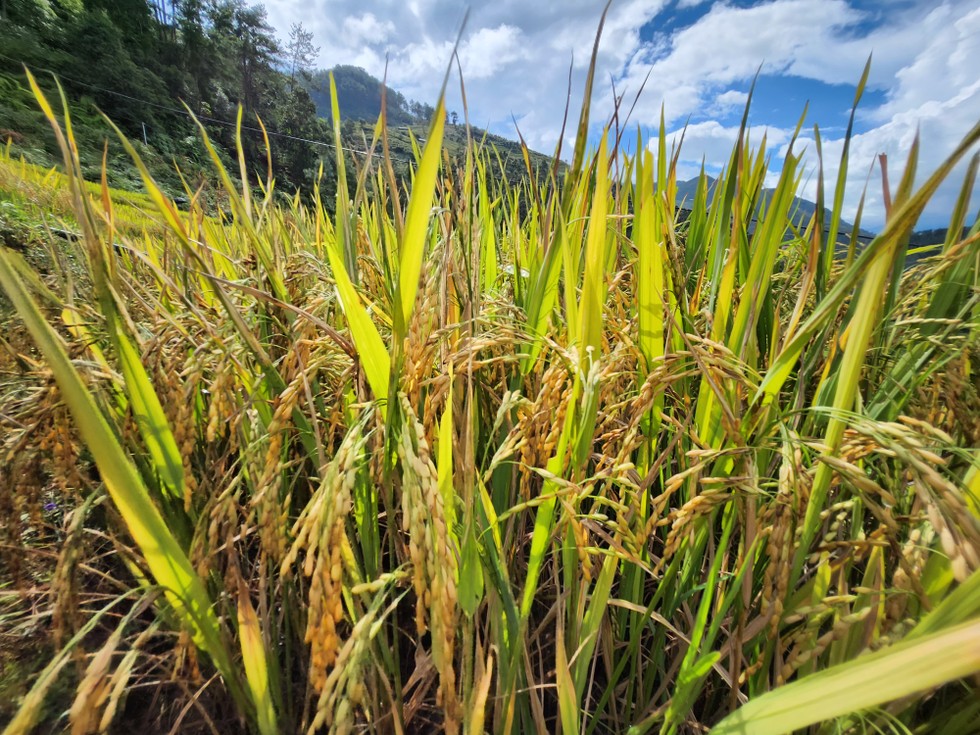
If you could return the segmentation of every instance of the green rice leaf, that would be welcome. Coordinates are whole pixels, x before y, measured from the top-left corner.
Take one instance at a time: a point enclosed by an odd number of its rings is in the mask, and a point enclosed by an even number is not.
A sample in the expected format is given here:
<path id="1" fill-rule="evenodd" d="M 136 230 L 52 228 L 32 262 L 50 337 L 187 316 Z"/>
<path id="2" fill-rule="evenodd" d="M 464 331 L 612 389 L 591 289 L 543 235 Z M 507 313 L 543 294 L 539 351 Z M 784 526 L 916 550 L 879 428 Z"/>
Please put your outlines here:
<path id="1" fill-rule="evenodd" d="M 142 362 L 141 355 L 135 348 L 127 335 L 123 333 L 117 319 L 112 319 L 116 331 L 114 342 L 117 349 L 126 389 L 133 415 L 152 462 L 164 485 L 173 497 L 182 500 L 185 492 L 184 471 L 182 457 L 157 394 Z"/>
<path id="2" fill-rule="evenodd" d="M 855 660 L 811 675 L 801 680 L 778 688 L 750 701 L 711 729 L 710 735 L 783 735 L 811 725 L 870 708 L 980 672 L 980 620 L 975 620 L 928 636 L 901 642 Z"/>
<path id="3" fill-rule="evenodd" d="M 339 298 L 346 317 L 362 368 L 365 372 L 369 384 L 376 399 L 383 401 L 387 400 L 390 371 L 390 357 L 382 338 L 361 300 L 351 281 L 340 253 L 334 247 L 327 247 L 327 254 L 335 280 Z"/>
<path id="4" fill-rule="evenodd" d="M 400 268 L 394 321 L 399 338 L 406 334 L 418 291 L 419 280 L 429 240 L 429 221 L 433 203 L 442 147 L 442 141 L 445 124 L 445 114 L 444 101 L 440 98 L 413 184 L 407 212 L 399 262 Z"/>

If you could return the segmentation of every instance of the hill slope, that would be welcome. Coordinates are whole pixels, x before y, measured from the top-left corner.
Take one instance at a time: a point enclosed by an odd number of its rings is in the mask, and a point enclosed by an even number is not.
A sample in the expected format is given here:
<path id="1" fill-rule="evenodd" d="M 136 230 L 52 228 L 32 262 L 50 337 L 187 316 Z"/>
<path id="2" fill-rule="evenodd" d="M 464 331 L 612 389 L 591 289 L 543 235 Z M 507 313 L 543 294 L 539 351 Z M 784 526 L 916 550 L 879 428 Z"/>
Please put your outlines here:
<path id="1" fill-rule="evenodd" d="M 337 88 L 341 118 L 347 120 L 376 121 L 380 114 L 382 93 L 384 88 L 388 123 L 394 126 L 426 123 L 436 110 L 430 105 L 408 100 L 401 94 L 359 67 L 348 65 L 339 65 L 329 70 L 318 70 L 302 78 L 301 83 L 315 104 L 318 117 L 328 119 L 332 118 L 329 88 L 329 73 L 333 73 Z"/>
<path id="2" fill-rule="evenodd" d="M 409 162 L 414 159 L 409 132 L 419 141 L 423 141 L 435 110 L 431 105 L 411 100 L 359 67 L 340 65 L 330 70 L 319 70 L 304 78 L 303 83 L 315 104 L 318 116 L 327 120 L 332 118 L 329 91 L 329 72 L 333 73 L 337 88 L 338 104 L 342 120 L 342 136 L 346 146 L 359 150 L 365 150 L 370 144 L 374 125 L 380 115 L 383 87 L 385 96 L 389 143 L 396 175 L 407 175 Z M 528 173 L 520 143 L 488 132 L 478 127 L 470 127 L 469 134 L 477 144 L 483 142 L 499 154 L 500 172 L 512 186 Z M 449 160 L 462 161 L 466 151 L 467 127 L 459 122 L 458 114 L 448 113 L 444 144 Z M 536 178 L 546 174 L 553 163 L 553 158 L 543 153 L 529 151 L 530 166 Z"/>
<path id="3" fill-rule="evenodd" d="M 790 210 L 794 213 L 793 222 L 798 226 L 804 226 L 811 218 L 816 211 L 817 205 L 812 201 L 799 197 L 795 197 Z M 695 197 L 698 181 L 697 177 L 677 183 L 677 203 L 683 208 L 684 201 L 690 202 Z M 841 220 L 838 236 L 849 235 L 853 230 L 853 223 Z M 871 238 L 876 234 L 862 228 L 859 232 L 859 239 L 864 240 Z M 708 193 L 709 199 L 713 194 L 717 179 L 708 176 L 709 186 Z M 763 189 L 763 201 L 768 201 L 774 190 L 770 189 Z M 829 222 L 831 215 L 831 210 L 824 208 L 825 222 Z"/>

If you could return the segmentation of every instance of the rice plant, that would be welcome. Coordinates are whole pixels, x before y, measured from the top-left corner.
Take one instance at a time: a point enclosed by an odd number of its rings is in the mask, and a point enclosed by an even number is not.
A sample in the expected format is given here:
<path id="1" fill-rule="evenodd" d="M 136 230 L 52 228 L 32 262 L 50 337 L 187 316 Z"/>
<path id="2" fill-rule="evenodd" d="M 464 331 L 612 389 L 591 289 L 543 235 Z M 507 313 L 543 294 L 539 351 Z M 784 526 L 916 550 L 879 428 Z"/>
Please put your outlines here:
<path id="1" fill-rule="evenodd" d="M 240 145 L 236 184 L 200 128 L 230 203 L 231 219 L 207 217 L 198 191 L 188 189 L 189 210 L 178 210 L 129 148 L 149 195 L 124 221 L 116 193 L 83 183 L 66 104 L 61 118 L 31 78 L 34 91 L 62 146 L 65 175 L 47 179 L 79 237 L 50 245 L 54 269 L 41 279 L 16 252 L 0 249 L 0 286 L 19 316 L 3 339 L 3 636 L 25 636 L 46 653 L 9 715 L 4 734 L 69 729 L 73 732 L 477 733 L 974 733 L 980 716 L 980 399 L 977 380 L 980 222 L 967 212 L 979 161 L 971 158 L 945 242 L 915 268 L 903 269 L 909 233 L 935 190 L 980 139 L 980 123 L 918 189 L 914 145 L 898 182 L 882 179 L 890 204 L 884 229 L 867 247 L 838 247 L 847 146 L 826 235 L 822 208 L 802 227 L 791 208 L 804 171 L 802 152 L 790 145 L 772 193 L 763 193 L 772 151 L 743 130 L 715 187 L 704 176 L 688 212 L 677 207 L 676 148 L 668 151 L 665 130 L 626 153 L 614 127 L 588 152 L 590 74 L 570 167 L 511 187 L 494 152 L 472 141 L 463 160 L 443 159 L 441 102 L 404 190 L 379 152 L 349 171 L 338 154 L 338 193 L 332 216 L 319 195 L 285 197 L 249 169 Z M 13 188 L 34 175 L 8 155 L 0 161 L 0 181 Z M 385 150 L 381 124 L 372 147 Z"/>

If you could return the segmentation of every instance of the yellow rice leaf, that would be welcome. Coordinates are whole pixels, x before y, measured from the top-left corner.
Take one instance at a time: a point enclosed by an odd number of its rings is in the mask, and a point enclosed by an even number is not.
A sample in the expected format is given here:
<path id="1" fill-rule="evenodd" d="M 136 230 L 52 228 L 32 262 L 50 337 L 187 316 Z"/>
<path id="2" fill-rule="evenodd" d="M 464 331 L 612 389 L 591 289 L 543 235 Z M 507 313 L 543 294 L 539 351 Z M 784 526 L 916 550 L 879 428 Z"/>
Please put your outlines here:
<path id="1" fill-rule="evenodd" d="M 247 681 L 256 707 L 259 730 L 262 735 L 275 735 L 279 732 L 269 686 L 269 666 L 266 652 L 261 633 L 259 621 L 250 599 L 248 587 L 243 580 L 239 579 L 238 604 L 238 618 L 239 634 Z"/>

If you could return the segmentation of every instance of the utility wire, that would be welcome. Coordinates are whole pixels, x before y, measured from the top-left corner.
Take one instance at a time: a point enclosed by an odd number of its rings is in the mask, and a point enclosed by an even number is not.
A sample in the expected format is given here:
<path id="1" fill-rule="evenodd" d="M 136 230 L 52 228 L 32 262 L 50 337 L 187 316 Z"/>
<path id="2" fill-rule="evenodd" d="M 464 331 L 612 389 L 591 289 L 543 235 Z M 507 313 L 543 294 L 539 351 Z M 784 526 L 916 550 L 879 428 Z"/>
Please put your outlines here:
<path id="1" fill-rule="evenodd" d="M 39 71 L 48 72 L 54 76 L 77 85 L 133 101 L 174 114 L 229 127 L 237 128 L 237 123 L 199 114 L 193 114 L 187 111 L 134 97 L 127 94 L 68 77 L 46 68 L 40 67 L 33 67 Z M 277 137 L 323 147 L 334 148 L 366 156 L 372 156 L 376 154 L 366 150 L 356 149 L 333 143 L 305 138 L 266 129 L 265 133 L 272 137 Z M 26 66 L 25 62 L 0 52 L 0 58 Z M 261 134 L 263 129 L 249 125 L 242 124 L 240 129 Z M 391 156 L 398 160 L 412 164 L 414 159 Z"/>
<path id="2" fill-rule="evenodd" d="M 58 74 L 52 70 L 41 67 L 34 67 L 39 70 L 47 72 L 58 78 L 92 89 L 133 101 L 171 113 L 230 127 L 238 127 L 236 123 L 202 115 L 193 115 L 188 111 L 163 105 L 138 98 L 113 90 L 108 89 Z M 275 131 L 265 130 L 268 135 L 330 148 L 337 148 L 336 144 L 299 137 Z M 355 149 L 344 146 L 339 146 L 341 150 L 367 156 L 375 154 L 365 150 Z M 27 66 L 24 62 L 0 52 L 0 58 Z M 258 133 L 262 133 L 262 129 L 242 124 L 241 129 Z M 863 235 L 859 233 L 856 239 L 863 241 L 870 241 L 874 236 Z M 392 126 L 396 129 L 403 129 L 410 130 L 412 126 Z M 401 161 L 411 163 L 414 159 L 396 158 Z"/>

